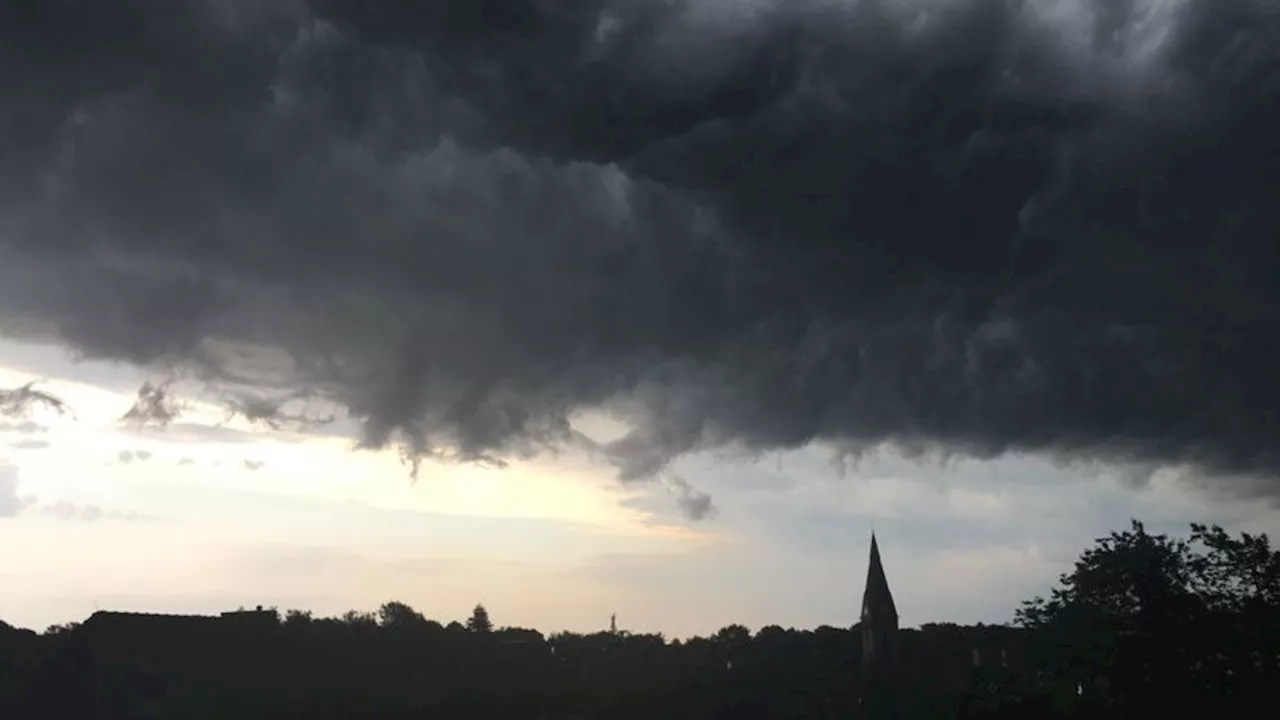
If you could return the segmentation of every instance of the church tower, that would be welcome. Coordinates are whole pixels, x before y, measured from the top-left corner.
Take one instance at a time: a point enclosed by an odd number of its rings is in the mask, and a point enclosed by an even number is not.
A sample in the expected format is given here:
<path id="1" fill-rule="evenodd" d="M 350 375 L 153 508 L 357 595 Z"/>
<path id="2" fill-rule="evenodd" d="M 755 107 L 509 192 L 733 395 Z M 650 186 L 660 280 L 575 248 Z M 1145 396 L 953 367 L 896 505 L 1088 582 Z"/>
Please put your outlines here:
<path id="1" fill-rule="evenodd" d="M 886 665 L 892 657 L 898 628 L 898 616 L 893 598 L 888 585 L 874 532 L 871 537 L 869 564 L 861 611 L 862 658 L 864 669 L 874 665 Z"/>
<path id="2" fill-rule="evenodd" d="M 869 565 L 861 610 L 860 623 L 862 650 L 862 669 L 859 682 L 860 696 L 858 718 L 883 718 L 896 717 L 893 669 L 899 620 L 894 601 L 888 585 L 874 532 L 871 538 Z"/>

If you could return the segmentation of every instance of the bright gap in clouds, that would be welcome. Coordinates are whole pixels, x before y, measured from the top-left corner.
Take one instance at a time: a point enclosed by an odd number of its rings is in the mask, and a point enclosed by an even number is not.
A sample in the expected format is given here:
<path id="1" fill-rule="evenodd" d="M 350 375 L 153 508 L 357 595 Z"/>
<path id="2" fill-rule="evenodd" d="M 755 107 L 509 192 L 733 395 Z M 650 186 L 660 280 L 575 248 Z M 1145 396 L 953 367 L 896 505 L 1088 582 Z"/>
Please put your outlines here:
<path id="1" fill-rule="evenodd" d="M 24 503 L 20 515 L 0 521 L 0 544 L 41 550 L 10 554 L 0 560 L 0 619 L 36 627 L 80 618 L 100 607 L 171 612 L 212 612 L 243 604 L 276 604 L 338 614 L 353 607 L 370 608 L 392 597 L 408 600 L 441 617 L 462 616 L 479 598 L 506 609 L 509 622 L 579 628 L 582 603 L 596 603 L 599 615 L 620 604 L 616 595 L 573 570 L 603 553 L 682 555 L 717 542 L 713 531 L 696 531 L 625 504 L 645 488 L 627 488 L 585 458 L 538 459 L 503 469 L 425 462 L 415 482 L 393 451 L 355 451 L 352 437 L 310 436 L 255 427 L 212 406 L 190 403 L 170 427 L 134 426 L 118 421 L 134 400 L 123 390 L 147 379 L 135 369 L 98 363 L 70 363 L 58 350 L 3 343 L 4 354 L 19 367 L 0 367 L 0 388 L 32 383 L 65 401 L 72 412 L 62 415 L 37 407 L 23 420 L 13 419 L 0 434 L 16 485 L 12 491 Z"/>
<path id="2" fill-rule="evenodd" d="M 643 514 L 623 508 L 618 502 L 639 491 L 622 488 L 604 471 L 579 456 L 534 460 L 500 469 L 426 461 L 415 483 L 393 451 L 354 452 L 355 441 L 352 437 L 314 436 L 259 428 L 209 403 L 184 401 L 182 414 L 171 426 L 139 425 L 119 421 L 134 399 L 122 394 L 71 379 L 76 371 L 110 377 L 115 388 L 135 385 L 144 378 L 136 370 L 99 364 L 72 367 L 51 350 L 48 357 L 38 358 L 49 371 L 45 376 L 0 367 L 0 387 L 16 387 L 30 382 L 64 400 L 75 414 L 62 416 L 38 409 L 32 420 L 48 428 L 41 439 L 57 452 L 33 454 L 22 463 L 26 479 L 52 493 L 97 492 L 107 486 L 114 492 L 165 485 L 215 485 L 220 488 L 267 492 L 332 502 L 355 502 L 383 508 L 447 514 L 560 520 L 600 525 L 620 530 L 696 535 L 688 530 L 652 528 Z M 588 427 L 612 433 L 607 417 L 587 420 Z"/>

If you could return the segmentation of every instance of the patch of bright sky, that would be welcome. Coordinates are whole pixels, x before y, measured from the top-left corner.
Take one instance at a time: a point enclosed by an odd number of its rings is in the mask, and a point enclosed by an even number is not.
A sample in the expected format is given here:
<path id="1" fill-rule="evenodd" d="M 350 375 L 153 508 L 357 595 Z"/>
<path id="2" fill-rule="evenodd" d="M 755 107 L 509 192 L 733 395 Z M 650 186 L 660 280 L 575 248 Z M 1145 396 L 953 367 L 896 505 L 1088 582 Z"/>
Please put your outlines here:
<path id="1" fill-rule="evenodd" d="M 56 452 L 32 454 L 22 462 L 24 478 L 50 496 L 101 499 L 106 487 L 119 499 L 143 500 L 146 493 L 159 496 L 158 487 L 214 487 L 384 508 L 441 514 L 546 519 L 606 526 L 620 532 L 691 538 L 696 534 L 676 527 L 657 527 L 643 514 L 618 504 L 631 492 L 617 484 L 607 473 L 578 456 L 521 463 L 503 470 L 425 462 L 415 483 L 393 452 L 353 452 L 353 439 L 337 437 L 303 437 L 259 429 L 237 418 L 227 421 L 226 412 L 208 403 L 187 402 L 180 420 L 206 427 L 222 426 L 242 432 L 251 442 L 174 443 L 163 427 L 123 427 L 118 421 L 133 398 L 71 379 L 85 373 L 87 363 L 72 364 L 51 350 L 43 359 L 46 376 L 0 367 L 0 386 L 12 387 L 33 381 L 68 402 L 76 417 L 57 417 L 45 412 L 38 420 L 50 429 L 45 437 Z M 147 377 L 135 370 L 96 363 L 89 369 L 95 376 L 115 375 L 115 386 L 139 386 Z M 174 506 L 146 509 L 164 514 L 183 513 L 196 505 L 168 495 Z M 146 462 L 119 462 L 121 451 L 150 453 Z"/>
<path id="2" fill-rule="evenodd" d="M 0 521 L 0 545 L 40 550 L 0 556 L 0 618 L 35 628 L 84 617 L 97 608 L 171 612 L 215 612 L 240 605 L 271 604 L 333 614 L 353 608 L 370 609 L 389 599 L 402 599 L 443 619 L 463 617 L 477 600 L 505 609 L 500 621 L 549 628 L 582 628 L 584 608 L 604 618 L 625 599 L 589 575 L 574 572 L 605 553 L 670 556 L 696 552 L 720 540 L 712 530 L 693 530 L 624 504 L 642 489 L 622 487 L 606 470 L 574 456 L 516 464 L 504 470 L 426 463 L 415 483 L 393 452 L 355 452 L 352 438 L 292 435 L 253 427 L 206 403 L 189 403 L 180 420 L 193 425 L 184 432 L 122 426 L 118 421 L 132 403 L 131 391 L 150 378 L 141 370 L 92 362 L 74 363 L 58 350 L 0 343 L 0 356 L 17 367 L 0 367 L 0 388 L 33 382 L 66 401 L 76 416 L 66 418 L 37 408 L 31 418 L 47 429 L 37 437 L 49 443 L 45 450 L 19 450 L 14 432 L 0 437 L 7 445 L 0 453 L 20 468 L 19 495 L 34 496 L 37 503 L 20 516 Z M 105 511 L 96 521 L 67 520 L 46 510 L 59 503 Z M 207 432 L 223 423 L 230 432 Z"/>

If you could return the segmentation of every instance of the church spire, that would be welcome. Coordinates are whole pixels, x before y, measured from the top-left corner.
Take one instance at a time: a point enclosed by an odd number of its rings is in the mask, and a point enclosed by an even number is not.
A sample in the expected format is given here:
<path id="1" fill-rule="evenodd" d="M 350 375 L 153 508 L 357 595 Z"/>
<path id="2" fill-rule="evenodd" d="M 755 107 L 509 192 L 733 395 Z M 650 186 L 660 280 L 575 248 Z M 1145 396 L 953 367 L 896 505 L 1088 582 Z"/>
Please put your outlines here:
<path id="1" fill-rule="evenodd" d="M 893 598 L 887 582 L 874 531 L 871 536 L 870 556 L 862 606 L 861 619 L 863 623 L 873 623 L 879 625 L 891 625 L 893 629 L 897 629 L 898 616 Z"/>
<path id="2" fill-rule="evenodd" d="M 872 532 L 869 563 L 861 613 L 862 662 L 864 670 L 864 679 L 869 682 L 872 674 L 879 676 L 885 672 L 893 661 L 894 648 L 898 627 L 898 616 L 893 598 L 888 585 L 880 555 L 877 540 Z"/>

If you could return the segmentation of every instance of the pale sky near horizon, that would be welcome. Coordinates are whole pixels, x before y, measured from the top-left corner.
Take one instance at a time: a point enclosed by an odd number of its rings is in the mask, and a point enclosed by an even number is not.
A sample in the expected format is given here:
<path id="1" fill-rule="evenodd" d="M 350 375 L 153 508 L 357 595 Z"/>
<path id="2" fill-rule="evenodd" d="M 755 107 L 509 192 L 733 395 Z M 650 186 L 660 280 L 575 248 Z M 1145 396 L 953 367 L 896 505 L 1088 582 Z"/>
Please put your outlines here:
<path id="1" fill-rule="evenodd" d="M 602 630 L 615 612 L 623 628 L 682 636 L 704 634 L 730 623 L 807 627 L 854 624 L 865 571 L 868 534 L 876 529 L 904 626 L 933 621 L 1006 622 L 1021 600 L 1045 591 L 1093 539 L 1138 517 L 1157 530 L 1184 533 L 1190 520 L 1276 534 L 1280 513 L 1260 502 L 1209 496 L 1188 479 L 1162 474 L 1138 484 L 1107 468 L 1065 468 L 1035 457 L 916 464 L 889 450 L 840 473 L 820 447 L 752 460 L 703 456 L 681 460 L 674 472 L 714 498 L 719 513 L 709 521 L 689 522 L 678 512 L 672 488 L 660 482 L 621 484 L 607 467 L 570 453 L 498 470 L 428 464 L 414 483 L 393 452 L 354 452 L 349 437 L 309 437 L 251 429 L 197 405 L 170 429 L 126 427 L 117 422 L 146 375 L 132 368 L 71 361 L 61 349 L 0 342 L 0 388 L 32 382 L 68 401 L 75 419 L 37 413 L 28 425 L 6 418 L 0 441 L 0 620 L 35 629 L 84 618 L 98 609 L 201 614 L 254 605 L 309 609 L 326 616 L 400 599 L 441 622 L 464 618 L 476 601 L 485 603 L 498 623 L 549 630 Z"/>

